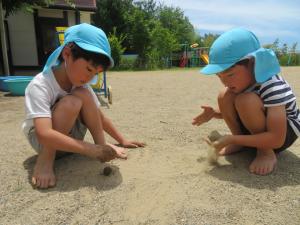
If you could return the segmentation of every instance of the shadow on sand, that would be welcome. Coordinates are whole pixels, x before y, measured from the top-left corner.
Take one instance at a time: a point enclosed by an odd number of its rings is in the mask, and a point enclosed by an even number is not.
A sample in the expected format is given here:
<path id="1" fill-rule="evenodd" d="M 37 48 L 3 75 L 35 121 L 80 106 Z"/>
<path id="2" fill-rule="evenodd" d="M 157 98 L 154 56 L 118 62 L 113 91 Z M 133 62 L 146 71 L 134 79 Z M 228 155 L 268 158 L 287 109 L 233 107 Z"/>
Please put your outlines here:
<path id="1" fill-rule="evenodd" d="M 214 166 L 209 171 L 208 169 L 207 173 L 221 180 L 230 182 L 240 184 L 246 187 L 254 188 L 259 189 L 266 189 L 275 190 L 278 188 L 286 186 L 295 186 L 300 184 L 300 158 L 296 155 L 291 152 L 292 151 L 287 150 L 278 154 L 278 159 L 277 166 L 274 171 L 270 174 L 266 176 L 262 176 L 251 174 L 248 170 L 249 165 L 254 158 L 256 153 L 256 151 L 252 149 L 244 149 L 246 150 L 232 155 L 225 156 L 225 158 L 230 164 Z"/>
<path id="2" fill-rule="evenodd" d="M 100 191 L 110 190 L 115 188 L 121 184 L 123 180 L 119 168 L 111 163 L 101 163 L 98 161 L 87 158 L 76 154 L 72 154 L 55 160 L 55 171 L 57 182 L 56 187 L 44 190 L 38 189 L 43 192 L 56 191 L 67 192 L 79 189 L 85 187 L 94 187 Z M 38 155 L 34 155 L 34 156 L 27 158 L 23 163 L 24 168 L 28 171 L 28 182 L 31 183 L 31 178 L 33 173 L 33 169 Z M 112 169 L 112 173 L 108 176 L 103 175 L 103 170 L 107 165 Z"/>

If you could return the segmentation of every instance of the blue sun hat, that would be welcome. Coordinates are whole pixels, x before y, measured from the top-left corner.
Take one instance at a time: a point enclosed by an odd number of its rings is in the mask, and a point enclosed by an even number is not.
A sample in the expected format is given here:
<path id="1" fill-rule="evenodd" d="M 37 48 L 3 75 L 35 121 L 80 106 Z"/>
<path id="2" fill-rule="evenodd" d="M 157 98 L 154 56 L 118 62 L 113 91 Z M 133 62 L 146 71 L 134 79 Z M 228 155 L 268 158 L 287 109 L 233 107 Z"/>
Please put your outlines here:
<path id="1" fill-rule="evenodd" d="M 104 55 L 108 57 L 110 62 L 110 67 L 114 67 L 114 61 L 111 56 L 111 49 L 106 34 L 101 29 L 94 26 L 86 23 L 81 23 L 83 24 L 75 25 L 70 27 L 65 31 L 64 42 L 61 46 L 56 49 L 49 57 L 43 69 L 43 73 L 48 73 L 52 66 L 58 65 L 60 63 L 58 59 L 64 47 L 69 43 L 73 42 L 77 44 L 81 48 L 85 50 Z M 97 80 L 97 76 L 95 76 L 93 80 L 89 83 L 95 84 Z"/>
<path id="2" fill-rule="evenodd" d="M 209 55 L 209 64 L 203 68 L 200 72 L 206 75 L 210 75 L 214 74 L 219 73 L 229 68 L 241 60 L 247 58 L 254 57 L 255 60 L 254 65 L 254 70 L 255 78 L 258 83 L 264 82 L 280 72 L 280 66 L 277 58 L 275 54 L 272 50 L 268 49 L 262 48 L 256 36 L 251 32 L 243 28 L 236 28 L 226 32 L 216 39 L 213 44 L 210 50 Z"/>

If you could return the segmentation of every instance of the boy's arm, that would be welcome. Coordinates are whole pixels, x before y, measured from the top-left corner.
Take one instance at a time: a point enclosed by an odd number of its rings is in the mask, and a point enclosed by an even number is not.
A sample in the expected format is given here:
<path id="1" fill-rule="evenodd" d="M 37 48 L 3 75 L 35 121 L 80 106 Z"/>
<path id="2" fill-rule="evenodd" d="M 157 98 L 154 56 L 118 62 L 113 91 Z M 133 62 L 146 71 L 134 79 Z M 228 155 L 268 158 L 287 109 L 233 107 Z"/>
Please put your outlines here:
<path id="1" fill-rule="evenodd" d="M 144 147 L 145 145 L 145 144 L 140 142 L 134 141 L 129 141 L 124 138 L 122 134 L 118 131 L 109 118 L 105 117 L 99 108 L 99 114 L 100 114 L 103 125 L 103 128 L 105 132 L 106 132 L 120 144 L 125 147 L 130 147 L 134 148 L 139 147 Z"/>
<path id="2" fill-rule="evenodd" d="M 101 120 L 103 124 L 103 128 L 105 132 L 106 132 L 119 143 L 122 144 L 125 140 L 125 139 L 122 135 L 115 127 L 109 118 L 105 117 L 101 110 L 100 109 L 98 110 L 101 118 Z"/>
<path id="3" fill-rule="evenodd" d="M 223 117 L 219 109 L 220 108 L 214 109 L 215 112 L 214 113 L 214 118 L 219 119 L 223 119 Z"/>
<path id="4" fill-rule="evenodd" d="M 204 123 L 210 121 L 212 118 L 221 119 L 223 118 L 221 113 L 219 109 L 215 109 L 210 106 L 201 106 L 201 107 L 203 110 L 197 117 L 193 118 L 193 120 L 192 124 L 195 125 L 199 126 Z"/>
<path id="5" fill-rule="evenodd" d="M 123 152 L 118 152 L 119 149 L 116 147 L 108 145 L 96 145 L 86 142 L 72 138 L 64 134 L 57 131 L 52 128 L 52 122 L 51 118 L 35 118 L 34 123 L 37 137 L 39 141 L 42 146 L 46 146 L 51 149 L 57 149 L 69 152 L 77 153 L 85 155 L 94 158 L 98 159 L 101 161 L 108 161 L 116 157 L 121 158 L 125 158 L 126 156 L 123 157 Z M 110 157 L 111 152 L 113 153 Z M 112 148 L 114 149 L 112 152 Z M 116 153 L 116 155 L 113 154 Z"/>
<path id="6" fill-rule="evenodd" d="M 229 144 L 241 145 L 242 146 L 254 147 L 262 149 L 273 149 L 280 148 L 283 144 L 285 140 L 287 127 L 287 122 L 285 106 L 280 106 L 268 107 L 267 110 L 266 127 L 266 131 L 261 133 L 250 135 L 234 135 L 224 136 L 224 139 L 219 142 L 216 147 L 218 148 L 222 147 L 219 144 L 223 145 L 223 147 Z"/>

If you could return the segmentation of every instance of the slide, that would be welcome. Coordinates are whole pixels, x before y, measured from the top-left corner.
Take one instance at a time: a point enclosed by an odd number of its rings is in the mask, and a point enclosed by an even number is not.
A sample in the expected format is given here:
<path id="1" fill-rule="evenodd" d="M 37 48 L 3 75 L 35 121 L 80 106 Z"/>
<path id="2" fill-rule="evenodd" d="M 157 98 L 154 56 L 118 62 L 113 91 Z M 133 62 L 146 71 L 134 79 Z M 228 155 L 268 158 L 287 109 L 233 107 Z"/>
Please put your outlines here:
<path id="1" fill-rule="evenodd" d="M 203 61 L 207 64 L 209 63 L 209 56 L 206 54 L 201 54 L 201 56 L 200 56 Z"/>
<path id="2" fill-rule="evenodd" d="M 184 57 L 181 57 L 179 64 L 179 66 L 183 68 L 184 67 L 185 67 L 188 61 L 186 57 L 182 56 Z"/>

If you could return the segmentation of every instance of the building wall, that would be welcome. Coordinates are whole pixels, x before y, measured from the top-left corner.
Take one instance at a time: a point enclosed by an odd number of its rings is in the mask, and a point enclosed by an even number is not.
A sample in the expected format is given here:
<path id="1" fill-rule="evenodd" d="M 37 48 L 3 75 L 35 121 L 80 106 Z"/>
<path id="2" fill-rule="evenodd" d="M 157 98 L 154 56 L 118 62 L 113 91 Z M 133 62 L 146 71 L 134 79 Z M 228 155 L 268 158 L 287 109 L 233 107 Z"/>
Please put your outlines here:
<path id="1" fill-rule="evenodd" d="M 19 12 L 13 15 L 8 17 L 9 36 L 10 42 L 10 48 L 12 56 L 12 62 L 13 66 L 27 66 L 38 65 L 37 50 L 36 39 L 35 34 L 34 19 L 33 14 L 29 13 Z"/>
<path id="2" fill-rule="evenodd" d="M 67 11 L 68 19 L 68 25 L 71 26 L 75 25 L 76 24 L 75 13 L 74 11 Z"/>
<path id="3" fill-rule="evenodd" d="M 91 13 L 89 12 L 80 12 L 80 22 L 82 23 L 86 23 L 90 24 L 91 22 Z"/>
<path id="4" fill-rule="evenodd" d="M 10 44 L 9 42 L 12 58 L 12 66 L 39 66 L 39 55 L 37 47 L 38 45 L 37 43 L 34 19 L 34 14 L 19 11 L 16 13 L 8 17 L 8 25 Z M 64 10 L 54 9 L 38 9 L 37 16 L 41 18 L 57 18 L 64 19 Z M 75 11 L 67 10 L 67 16 L 68 26 L 76 25 L 76 15 Z M 80 23 L 91 23 L 91 12 L 80 12 Z"/>
<path id="5" fill-rule="evenodd" d="M 41 17 L 56 18 L 63 18 L 63 12 L 62 10 L 46 9 L 39 9 L 38 12 L 38 16 Z"/>

